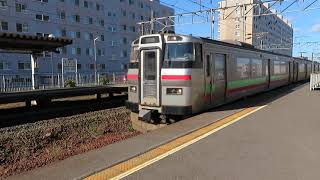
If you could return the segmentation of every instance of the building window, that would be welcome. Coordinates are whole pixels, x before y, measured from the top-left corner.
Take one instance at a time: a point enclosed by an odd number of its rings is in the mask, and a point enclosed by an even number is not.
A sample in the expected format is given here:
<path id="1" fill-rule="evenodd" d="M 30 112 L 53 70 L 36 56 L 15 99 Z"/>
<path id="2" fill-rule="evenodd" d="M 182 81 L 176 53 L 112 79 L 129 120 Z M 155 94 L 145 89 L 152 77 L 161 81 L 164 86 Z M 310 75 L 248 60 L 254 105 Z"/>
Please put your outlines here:
<path id="1" fill-rule="evenodd" d="M 76 38 L 80 39 L 81 37 L 81 32 L 77 31 L 79 32 L 76 32 Z"/>
<path id="2" fill-rule="evenodd" d="M 21 70 L 30 70 L 31 68 L 31 63 L 18 62 L 18 69 Z"/>
<path id="3" fill-rule="evenodd" d="M 81 55 L 81 48 L 76 48 L 76 53 L 77 55 Z"/>
<path id="4" fill-rule="evenodd" d="M 7 7 L 8 5 L 7 4 L 7 0 L 0 0 L 0 7 Z"/>
<path id="5" fill-rule="evenodd" d="M 60 50 L 60 54 L 67 54 L 67 48 L 66 47 L 62 47 Z"/>
<path id="6" fill-rule="evenodd" d="M 80 3 L 80 0 L 74 0 L 74 5 L 79 7 Z"/>
<path id="7" fill-rule="evenodd" d="M 125 36 L 122 40 L 123 45 L 124 44 L 127 44 L 127 38 Z"/>
<path id="8" fill-rule="evenodd" d="M 26 5 L 25 4 L 17 3 L 16 4 L 16 12 L 21 12 L 26 10 Z"/>
<path id="9" fill-rule="evenodd" d="M 127 26 L 126 25 L 122 25 L 122 30 L 125 31 L 127 30 Z"/>
<path id="10" fill-rule="evenodd" d="M 100 35 L 100 41 L 105 41 L 105 36 L 104 35 Z"/>
<path id="11" fill-rule="evenodd" d="M 110 41 L 110 46 L 114 47 L 115 45 L 116 47 L 116 42 L 114 41 Z"/>
<path id="12" fill-rule="evenodd" d="M 109 32 L 116 32 L 116 27 L 114 26 L 109 26 L 108 29 Z"/>
<path id="13" fill-rule="evenodd" d="M 85 3 L 82 5 L 86 8 L 89 8 L 89 5 L 88 1 L 85 0 L 83 3 Z"/>
<path id="14" fill-rule="evenodd" d="M 62 64 L 60 63 L 59 62 L 57 66 L 60 71 L 62 68 Z"/>
<path id="15" fill-rule="evenodd" d="M 70 31 L 70 34 L 71 38 L 75 39 L 76 37 L 76 33 L 74 31 Z"/>
<path id="16" fill-rule="evenodd" d="M 86 17 L 85 25 L 86 24 L 93 24 L 93 18 L 88 16 L 89 17 Z"/>
<path id="17" fill-rule="evenodd" d="M 105 21 L 102 19 L 98 19 L 97 23 L 98 25 L 99 26 L 104 27 L 105 25 Z"/>
<path id="18" fill-rule="evenodd" d="M 36 14 L 36 19 L 42 21 L 49 21 L 49 16 L 42 14 Z"/>
<path id="19" fill-rule="evenodd" d="M 127 51 L 125 50 L 123 50 L 121 54 L 122 59 L 123 58 L 126 58 L 127 56 Z"/>
<path id="20" fill-rule="evenodd" d="M 66 29 L 60 29 L 56 31 L 57 33 L 55 34 L 59 37 L 66 37 L 67 35 Z"/>
<path id="21" fill-rule="evenodd" d="M 16 31 L 19 32 L 28 32 L 28 24 L 26 23 L 22 24 L 20 23 L 16 23 Z"/>
<path id="22" fill-rule="evenodd" d="M 11 69 L 11 65 L 10 62 L 4 61 L 0 61 L 0 70 L 10 70 Z"/>
<path id="23" fill-rule="evenodd" d="M 131 32 L 136 32 L 136 30 L 135 26 L 131 26 L 130 29 Z"/>
<path id="24" fill-rule="evenodd" d="M 4 21 L 0 21 L 1 23 L 0 24 L 1 26 L 1 30 L 7 31 L 8 29 L 8 22 Z"/>
<path id="25" fill-rule="evenodd" d="M 72 16 L 72 21 L 75 23 L 80 23 L 80 15 L 75 14 L 75 15 Z"/>
<path id="26" fill-rule="evenodd" d="M 76 55 L 76 48 L 73 47 L 71 50 L 71 54 L 74 55 Z"/>
<path id="27" fill-rule="evenodd" d="M 99 11 L 100 11 L 101 7 L 100 4 L 97 3 L 96 6 L 96 10 Z"/>
<path id="28" fill-rule="evenodd" d="M 66 16 L 66 15 L 65 11 L 60 11 L 59 10 L 58 15 L 61 20 L 65 20 Z"/>
<path id="29" fill-rule="evenodd" d="M 127 16 L 127 12 L 124 10 L 122 10 L 122 16 L 125 17 Z"/>

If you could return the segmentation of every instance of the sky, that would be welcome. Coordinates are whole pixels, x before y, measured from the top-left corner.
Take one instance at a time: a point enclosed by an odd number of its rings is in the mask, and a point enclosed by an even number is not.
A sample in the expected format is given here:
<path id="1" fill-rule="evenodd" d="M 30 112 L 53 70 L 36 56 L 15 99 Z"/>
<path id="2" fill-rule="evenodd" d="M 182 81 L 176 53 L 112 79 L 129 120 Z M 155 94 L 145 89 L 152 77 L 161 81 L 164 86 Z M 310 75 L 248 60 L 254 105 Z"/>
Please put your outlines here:
<path id="1" fill-rule="evenodd" d="M 282 4 L 278 3 L 273 6 L 273 8 L 279 11 L 286 9 L 282 14 L 293 25 L 294 33 L 294 56 L 301 56 L 300 52 L 304 52 L 303 56 L 311 58 L 311 54 L 314 53 L 314 59 L 320 61 L 320 0 L 299 0 L 287 9 L 286 8 L 296 0 L 283 0 Z M 210 23 L 205 23 L 189 24 L 183 23 L 186 25 L 180 25 L 176 26 L 176 33 L 187 34 L 191 34 L 197 36 L 210 37 Z M 176 14 L 196 11 L 200 10 L 200 5 L 193 2 L 198 2 L 201 0 L 160 0 L 163 4 L 175 9 Z M 203 5 L 202 9 L 211 8 L 217 8 L 219 0 L 202 0 Z M 215 37 L 217 40 L 218 34 L 218 23 L 215 23 Z M 200 16 L 196 16 L 194 21 L 202 21 L 206 18 Z M 191 22 L 191 17 L 187 17 L 180 21 Z M 301 11 L 313 2 L 315 2 L 306 11 Z M 218 15 L 214 18 L 218 21 Z"/>

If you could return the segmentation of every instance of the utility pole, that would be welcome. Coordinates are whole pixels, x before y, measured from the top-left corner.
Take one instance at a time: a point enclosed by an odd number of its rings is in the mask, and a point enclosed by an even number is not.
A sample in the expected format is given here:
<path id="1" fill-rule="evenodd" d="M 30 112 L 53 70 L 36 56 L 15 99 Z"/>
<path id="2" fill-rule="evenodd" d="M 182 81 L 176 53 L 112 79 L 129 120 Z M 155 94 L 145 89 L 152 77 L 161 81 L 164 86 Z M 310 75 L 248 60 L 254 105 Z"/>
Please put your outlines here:
<path id="1" fill-rule="evenodd" d="M 150 34 L 153 34 L 154 32 L 154 12 L 155 11 L 151 10 L 151 21 L 152 21 L 150 30 Z"/>
<path id="2" fill-rule="evenodd" d="M 53 52 L 51 52 L 51 78 L 52 88 L 54 85 L 54 68 L 53 65 L 54 67 L 53 58 Z"/>
<path id="3" fill-rule="evenodd" d="M 214 40 L 214 27 L 215 21 L 214 16 L 214 12 L 212 9 L 210 12 L 210 19 L 211 33 L 211 39 Z M 201 4 L 201 1 L 200 2 Z"/>
<path id="4" fill-rule="evenodd" d="M 313 75 L 314 71 L 314 53 L 312 51 L 312 58 L 311 56 L 312 62 L 312 68 L 311 72 Z"/>
<path id="5" fill-rule="evenodd" d="M 97 85 L 97 51 L 96 42 L 99 38 L 100 37 L 96 37 L 94 40 L 94 62 L 95 60 L 94 67 L 94 71 L 95 85 Z"/>

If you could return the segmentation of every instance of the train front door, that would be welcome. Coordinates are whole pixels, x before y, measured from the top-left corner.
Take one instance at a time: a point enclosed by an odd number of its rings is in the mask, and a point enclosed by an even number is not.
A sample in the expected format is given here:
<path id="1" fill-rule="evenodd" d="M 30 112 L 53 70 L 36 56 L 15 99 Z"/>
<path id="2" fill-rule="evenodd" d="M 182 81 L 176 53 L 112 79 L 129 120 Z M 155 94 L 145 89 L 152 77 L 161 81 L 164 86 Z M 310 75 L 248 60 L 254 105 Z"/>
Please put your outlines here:
<path id="1" fill-rule="evenodd" d="M 159 92 L 160 86 L 160 50 L 156 49 L 154 50 L 142 50 L 141 53 L 141 101 L 141 105 L 153 106 L 156 107 L 160 106 L 160 90 Z"/>
<path id="2" fill-rule="evenodd" d="M 214 105 L 219 105 L 223 103 L 224 103 L 225 99 L 226 87 L 226 55 L 224 54 L 211 54 L 212 60 L 212 85 L 211 98 Z"/>

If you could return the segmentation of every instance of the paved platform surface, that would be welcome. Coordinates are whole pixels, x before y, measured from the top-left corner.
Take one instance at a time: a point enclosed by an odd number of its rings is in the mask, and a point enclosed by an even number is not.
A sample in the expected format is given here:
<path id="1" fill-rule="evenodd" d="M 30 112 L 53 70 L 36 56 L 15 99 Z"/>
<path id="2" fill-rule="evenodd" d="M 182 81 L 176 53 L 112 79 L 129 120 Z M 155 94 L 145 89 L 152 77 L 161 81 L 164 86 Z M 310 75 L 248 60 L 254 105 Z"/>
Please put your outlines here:
<path id="1" fill-rule="evenodd" d="M 320 144 L 316 142 L 320 135 L 320 120 L 317 115 L 320 92 L 308 92 L 308 85 L 286 87 L 265 93 L 218 108 L 211 111 L 149 133 L 145 134 L 83 154 L 75 156 L 59 162 L 35 170 L 11 177 L 8 179 L 75 179 L 82 178 L 147 151 L 178 137 L 205 126 L 222 118 L 256 104 L 268 103 L 267 107 L 240 121 L 168 157 L 126 178 L 129 179 L 255 179 L 316 179 L 320 178 L 315 171 L 319 169 L 320 159 Z"/>
<path id="2" fill-rule="evenodd" d="M 320 120 L 319 116 L 320 110 L 320 91 L 310 92 L 307 85 L 302 88 L 271 103 L 265 108 L 216 133 L 156 163 L 149 166 L 126 178 L 127 179 L 203 179 L 262 180 L 273 180 L 277 179 L 282 180 L 311 180 L 320 179 L 319 166 L 320 168 Z"/>

